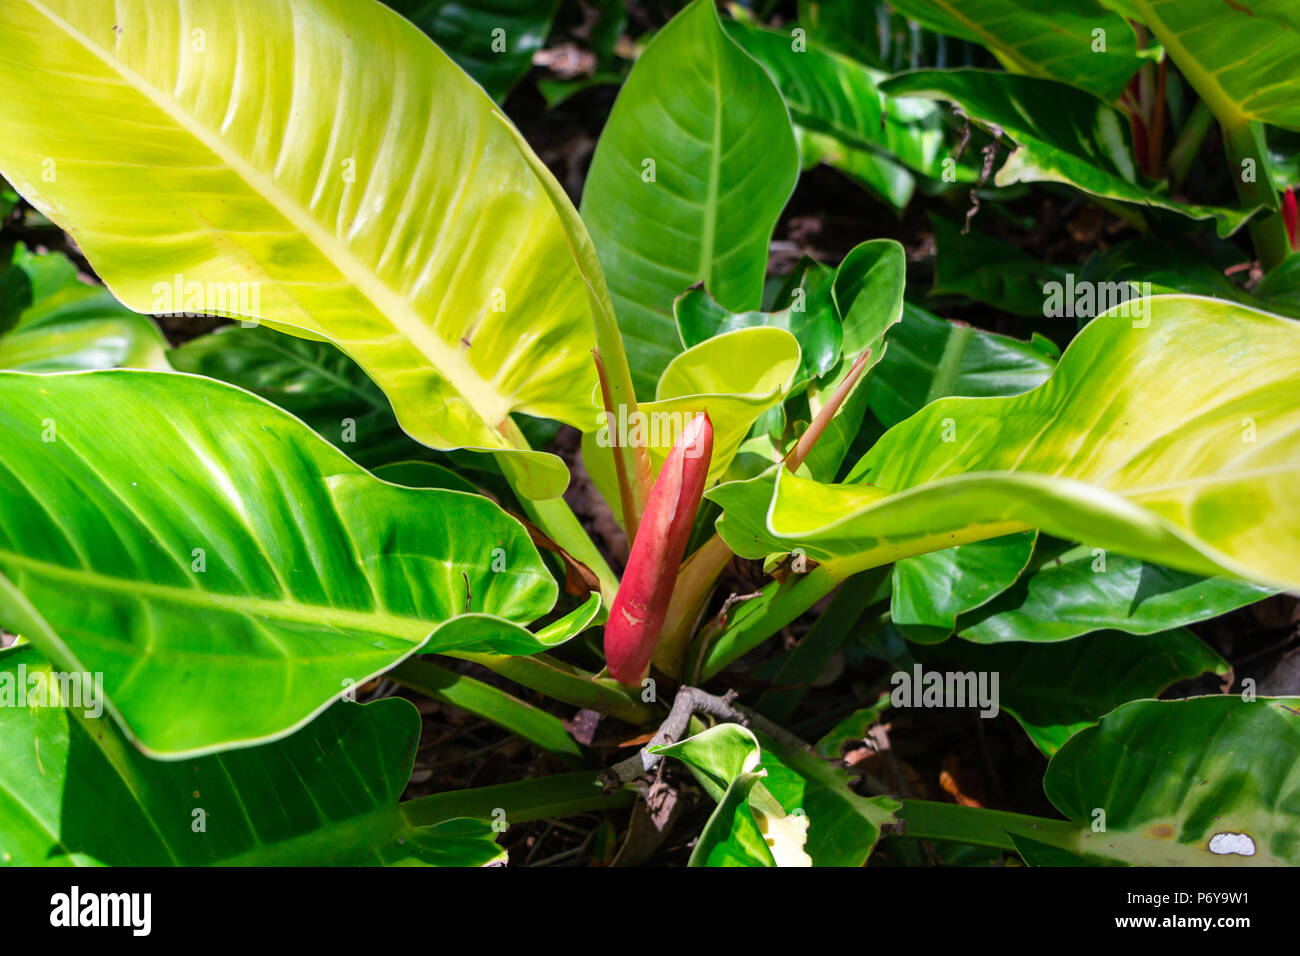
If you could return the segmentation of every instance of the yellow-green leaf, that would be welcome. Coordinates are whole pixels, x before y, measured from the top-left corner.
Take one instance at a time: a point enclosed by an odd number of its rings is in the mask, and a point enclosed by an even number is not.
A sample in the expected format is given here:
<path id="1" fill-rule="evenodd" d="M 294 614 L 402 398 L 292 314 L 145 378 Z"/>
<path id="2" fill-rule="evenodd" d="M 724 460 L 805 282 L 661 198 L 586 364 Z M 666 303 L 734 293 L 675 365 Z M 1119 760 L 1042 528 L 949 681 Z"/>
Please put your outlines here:
<path id="1" fill-rule="evenodd" d="M 559 201 L 535 171 L 529 151 L 485 92 L 415 27 L 373 0 L 118 0 L 14 0 L 0 7 L 0 90 L 0 172 L 43 213 L 72 234 L 117 298 L 140 312 L 212 311 L 260 317 L 281 330 L 331 340 L 363 366 L 389 396 L 403 429 L 427 445 L 506 451 L 519 443 L 508 420 L 514 410 L 587 427 L 596 377 L 589 353 L 595 341 L 585 281 L 571 255 Z M 522 493 L 546 498 L 562 491 L 568 473 L 554 456 L 517 450 Z"/>
<path id="2" fill-rule="evenodd" d="M 728 510 L 718 528 L 736 552 L 751 557 L 797 549 L 841 575 L 929 551 L 1030 528 L 1199 574 L 1226 574 L 1273 586 L 1300 589 L 1300 343 L 1300 324 L 1219 300 L 1179 295 L 1139 300 L 1095 320 L 1070 344 L 1052 378 L 1031 392 L 1009 397 L 939 399 L 889 431 L 854 468 L 844 484 L 824 484 L 778 471 L 710 492 Z"/>

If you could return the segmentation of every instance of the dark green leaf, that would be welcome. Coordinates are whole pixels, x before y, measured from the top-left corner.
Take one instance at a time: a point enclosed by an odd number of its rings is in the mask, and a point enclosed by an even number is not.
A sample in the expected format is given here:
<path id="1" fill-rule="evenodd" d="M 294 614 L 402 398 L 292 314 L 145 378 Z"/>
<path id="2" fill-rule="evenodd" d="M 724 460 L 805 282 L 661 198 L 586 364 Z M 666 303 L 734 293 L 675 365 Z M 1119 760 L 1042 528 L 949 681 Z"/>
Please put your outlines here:
<path id="1" fill-rule="evenodd" d="M 386 0 L 382 1 L 419 26 L 463 69 L 479 82 L 490 95 L 500 101 L 529 70 L 533 54 L 544 45 L 560 0 Z"/>
<path id="2" fill-rule="evenodd" d="M 1156 697 L 1172 683 L 1207 672 L 1226 673 L 1228 665 L 1190 632 L 1176 629 L 1140 637 L 1116 631 L 1101 631 L 1053 645 L 1029 644 L 978 646 L 956 640 L 934 648 L 916 648 L 913 653 L 929 665 L 940 663 L 965 671 L 998 673 L 1000 706 L 1017 720 L 1041 752 L 1051 757 L 1069 737 L 1121 704 L 1138 699 Z"/>
<path id="3" fill-rule="evenodd" d="M 397 801 L 408 781 L 420 729 L 420 717 L 409 702 L 393 698 L 364 705 L 336 702 L 308 726 L 281 741 L 255 748 L 176 762 L 151 761 L 129 745 L 110 721 L 72 698 L 35 705 L 36 687 L 56 687 L 49 667 L 31 647 L 0 655 L 0 733 L 9 743 L 0 752 L 0 861 L 7 865 L 195 866 L 222 863 L 245 865 L 361 865 L 426 863 L 457 866 L 483 865 L 504 858 L 489 824 L 464 818 L 434 825 L 413 825 Z M 16 705 L 20 679 L 28 706 Z"/>
<path id="4" fill-rule="evenodd" d="M 1013 587 L 979 609 L 962 617 L 958 625 L 960 637 L 979 643 L 1027 641 L 1046 642 L 1066 640 L 1092 631 L 1114 629 L 1134 634 L 1149 634 L 1204 620 L 1270 596 L 1276 590 L 1224 577 L 1208 578 L 1160 566 L 1104 550 L 1043 538 L 1025 575 Z"/>
<path id="5" fill-rule="evenodd" d="M 1107 10 L 1096 0 L 1072 0 L 1064 5 L 1060 0 L 890 0 L 895 9 L 929 29 L 980 44 L 993 51 L 1010 72 L 1066 82 L 1107 102 L 1116 100 L 1141 63 L 1133 30 L 1122 17 Z"/>
<path id="6" fill-rule="evenodd" d="M 953 632 L 959 616 L 985 604 L 1014 584 L 1032 556 L 1036 532 L 1030 531 L 958 546 L 908 558 L 897 563 L 894 568 L 891 613 L 894 623 L 910 640 L 926 643 L 946 640 Z"/>
<path id="7" fill-rule="evenodd" d="M 952 395 L 979 397 L 1018 394 L 1039 386 L 1049 377 L 1056 363 L 1031 344 L 940 319 L 907 302 L 901 322 L 891 331 L 889 349 L 872 374 L 868 398 L 872 412 L 886 427 L 895 425 L 936 399 Z"/>
<path id="8" fill-rule="evenodd" d="M 1121 707 L 1069 739 L 1051 761 L 1043 784 L 1047 795 L 1065 816 L 1083 825 L 1070 850 L 1081 855 L 1115 858 L 1134 865 L 1300 865 L 1300 780 L 1295 771 L 1300 759 L 1300 698 L 1263 698 L 1247 702 L 1236 696 L 1217 696 L 1178 701 L 1137 701 Z M 1101 821 L 1105 830 L 1093 829 Z"/>
<path id="9" fill-rule="evenodd" d="M 1045 316 L 1046 286 L 1051 282 L 1064 280 L 1067 270 L 1061 266 L 1050 265 L 997 238 L 972 230 L 964 235 L 955 223 L 941 216 L 930 216 L 936 244 L 934 287 L 931 294 L 935 296 L 953 294 L 989 304 L 1001 311 L 1028 316 Z"/>
<path id="10" fill-rule="evenodd" d="M 675 298 L 696 282 L 702 282 L 721 305 L 736 313 L 760 308 L 770 235 L 797 178 L 800 163 L 786 105 L 764 69 L 725 35 L 711 0 L 696 0 L 652 39 L 624 84 L 595 151 L 583 195 L 582 214 L 597 249 L 624 336 L 638 397 L 652 398 L 658 377 L 678 350 L 671 309 Z"/>
<path id="11" fill-rule="evenodd" d="M 1139 175 L 1134 161 L 1127 121 L 1116 111 L 1082 91 L 1055 81 L 981 70 L 948 71 L 920 71 L 891 78 L 880 87 L 888 94 L 944 99 L 958 104 L 969 117 L 1004 133 L 1019 145 L 995 175 L 995 185 L 1006 186 L 1021 182 L 1062 182 L 1100 198 L 1167 209 L 1193 219 L 1213 219 L 1220 236 L 1232 235 L 1254 211 L 1183 203 L 1170 198 L 1159 186 Z"/>

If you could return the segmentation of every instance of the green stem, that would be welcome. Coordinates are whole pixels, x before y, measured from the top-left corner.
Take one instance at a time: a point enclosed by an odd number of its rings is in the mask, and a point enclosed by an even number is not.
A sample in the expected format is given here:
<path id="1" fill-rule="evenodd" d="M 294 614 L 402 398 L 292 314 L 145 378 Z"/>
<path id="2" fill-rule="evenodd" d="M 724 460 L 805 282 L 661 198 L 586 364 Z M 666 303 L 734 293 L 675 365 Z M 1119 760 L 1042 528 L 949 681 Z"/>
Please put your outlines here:
<path id="1" fill-rule="evenodd" d="M 1203 100 L 1198 100 L 1169 153 L 1167 165 L 1171 189 L 1175 191 L 1180 189 L 1214 121 L 1213 113 Z"/>
<path id="2" fill-rule="evenodd" d="M 680 679 L 683 673 L 684 658 L 693 634 L 716 581 L 733 556 L 732 550 L 715 534 L 683 562 L 666 614 L 664 626 L 654 652 L 654 663 L 662 671 L 672 677 Z"/>
<path id="3" fill-rule="evenodd" d="M 756 709 L 771 720 L 781 723 L 787 721 L 809 688 L 848 636 L 854 625 L 869 605 L 880 599 L 882 585 L 888 580 L 891 566 L 886 565 L 856 574 L 845 581 L 809 631 L 792 651 L 772 681 L 775 688 L 764 693 L 757 702 Z"/>
<path id="4" fill-rule="evenodd" d="M 574 772 L 524 780 L 501 785 L 433 794 L 400 803 L 399 808 L 410 825 L 422 826 L 457 817 L 469 817 L 488 820 L 500 818 L 503 810 L 506 825 L 629 806 L 635 798 L 635 793 L 626 789 L 607 794 L 602 792 L 595 772 Z"/>
<path id="5" fill-rule="evenodd" d="M 823 565 L 806 574 L 797 575 L 783 583 L 767 585 L 761 596 L 740 604 L 728 625 L 710 644 L 699 671 L 699 680 L 706 680 L 782 629 L 832 591 L 842 578 Z"/>
<path id="6" fill-rule="evenodd" d="M 1012 835 L 1024 836 L 1036 841 L 1063 848 L 1071 847 L 1077 839 L 1080 828 L 1079 824 L 1003 811 L 923 800 L 905 799 L 897 816 L 904 824 L 903 836 L 914 839 L 943 840 L 1015 852 Z"/>
<path id="7" fill-rule="evenodd" d="M 594 710 L 635 725 L 654 724 L 661 716 L 661 711 L 648 702 L 642 701 L 638 692 L 611 680 L 599 678 L 545 655 L 518 656 L 465 652 L 446 652 L 445 656 L 475 662 L 516 683 L 573 706 Z"/>
<path id="8" fill-rule="evenodd" d="M 572 766 L 580 766 L 584 760 L 582 750 L 559 718 L 498 688 L 443 667 L 424 657 L 412 657 L 386 675 L 400 684 L 445 704 L 457 707 L 492 723 L 531 742 Z"/>
<path id="9" fill-rule="evenodd" d="M 1263 269 L 1269 270 L 1281 263 L 1290 253 L 1289 241 L 1281 215 L 1277 211 L 1279 203 L 1264 156 L 1264 146 L 1258 126 L 1245 120 L 1231 127 L 1221 121 L 1230 171 L 1240 199 L 1245 207 L 1262 206 L 1271 211 L 1252 220 L 1249 225 L 1250 234 L 1257 257 Z"/>
<path id="10" fill-rule="evenodd" d="M 319 866 L 353 864 L 378 848 L 394 846 L 417 835 L 417 829 L 457 818 L 473 818 L 509 826 L 530 821 L 626 807 L 633 803 L 636 794 L 628 788 L 604 794 L 594 772 L 576 772 L 529 779 L 502 785 L 432 794 L 394 805 L 388 804 L 347 820 L 329 822 L 315 830 L 268 845 L 262 845 L 216 863 L 224 867 L 273 866 Z"/>

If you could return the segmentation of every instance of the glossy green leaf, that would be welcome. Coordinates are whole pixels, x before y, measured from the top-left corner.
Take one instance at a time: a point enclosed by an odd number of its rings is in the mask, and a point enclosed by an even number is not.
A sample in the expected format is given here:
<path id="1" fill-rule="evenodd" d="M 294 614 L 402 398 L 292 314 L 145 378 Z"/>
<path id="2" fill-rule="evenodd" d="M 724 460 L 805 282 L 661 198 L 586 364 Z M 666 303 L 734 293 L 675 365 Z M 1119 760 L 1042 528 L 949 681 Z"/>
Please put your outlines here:
<path id="1" fill-rule="evenodd" d="M 432 462 L 415 460 L 389 463 L 372 469 L 373 475 L 390 483 L 418 488 L 439 488 L 470 493 L 478 493 L 475 486 L 452 470 Z"/>
<path id="2" fill-rule="evenodd" d="M 979 608 L 1014 584 L 1029 561 L 1034 547 L 1035 533 L 1031 531 L 989 539 L 908 558 L 895 564 L 892 582 L 891 616 L 895 625 L 911 640 L 927 643 L 946 640 L 956 628 L 958 616 Z"/>
<path id="3" fill-rule="evenodd" d="M 1103 4 L 1148 26 L 1198 93 L 1205 99 L 1219 120 L 1226 123 L 1258 121 L 1300 130 L 1300 84 L 1293 67 L 1300 55 L 1300 10 L 1287 0 L 1253 0 L 1249 3 L 1228 3 L 1215 0 L 1100 0 Z"/>
<path id="4" fill-rule="evenodd" d="M 648 447 L 653 473 L 657 474 L 685 423 L 696 414 L 707 410 L 714 428 L 714 443 L 708 479 L 711 484 L 722 477 L 757 418 L 786 398 L 800 363 L 800 346 L 792 334 L 779 327 L 759 326 L 738 329 L 710 338 L 674 357 L 660 379 L 655 400 L 638 405 L 639 419 L 615 424 L 627 434 L 613 436 L 620 441 L 639 442 Z M 582 435 L 583 461 L 594 484 L 619 517 L 621 512 L 612 455 L 608 444 L 611 439 L 608 427 Z"/>
<path id="5" fill-rule="evenodd" d="M 951 395 L 989 396 L 1018 394 L 1043 383 L 1056 364 L 1030 344 L 939 319 L 907 303 L 902 322 L 890 332 L 890 346 L 871 379 L 868 399 L 878 420 L 894 425 L 934 400 Z M 911 640 L 943 640 L 952 633 L 957 615 L 982 605 L 1014 583 L 1029 559 L 1033 544 L 1033 534 L 1019 534 L 909 557 L 895 564 L 892 611 L 895 623 Z"/>
<path id="6" fill-rule="evenodd" d="M 1171 199 L 1156 183 L 1141 176 L 1134 165 L 1129 126 L 1123 115 L 1084 92 L 1050 80 L 982 70 L 947 71 L 920 71 L 891 78 L 880 87 L 889 95 L 923 97 L 947 100 L 958 104 L 970 118 L 999 129 L 1018 145 L 993 177 L 997 186 L 1037 182 L 1060 182 L 1105 199 L 1170 210 L 1195 220 L 1213 219 L 1220 236 L 1232 235 L 1254 211 L 1184 203 Z"/>
<path id="7" fill-rule="evenodd" d="M 1058 644 L 981 647 L 958 641 L 913 652 L 928 664 L 968 671 L 999 673 L 999 706 L 1019 722 L 1035 745 L 1049 757 L 1070 737 L 1116 707 L 1136 699 L 1156 697 L 1172 683 L 1208 672 L 1226 674 L 1229 665 L 1191 633 L 1179 628 L 1139 637 L 1115 631 L 1100 631 Z"/>
<path id="8" fill-rule="evenodd" d="M 403 429 L 435 448 L 511 449 L 509 414 L 516 411 L 590 428 L 596 379 L 590 356 L 594 338 L 586 281 L 570 252 L 563 205 L 534 167 L 535 159 L 487 95 L 419 30 L 373 0 L 237 0 L 214 6 L 191 0 L 124 0 L 111 6 L 68 0 L 18 0 L 0 12 L 0 45 L 13 54 L 1 61 L 0 170 L 28 200 L 71 234 L 118 299 L 138 311 L 257 315 L 276 328 L 332 341 L 358 362 L 389 396 Z M 562 491 L 568 474 L 556 457 L 518 450 L 523 494 L 548 498 Z"/>
<path id="9" fill-rule="evenodd" d="M 1210 299 L 1160 295 L 1093 320 L 1071 343 L 1050 381 L 1029 393 L 1005 398 L 950 398 L 938 400 L 887 433 L 839 485 L 822 484 L 779 471 L 707 493 L 729 510 L 717 527 L 737 553 L 751 558 L 796 548 L 838 576 L 910 556 L 1030 528 L 1199 574 L 1223 573 L 1271 586 L 1300 588 L 1300 495 L 1300 410 L 1296 407 L 1294 370 L 1300 363 L 1300 326 L 1290 320 Z"/>
<path id="10" fill-rule="evenodd" d="M 942 216 L 932 215 L 931 220 L 936 245 L 934 285 L 930 293 L 935 296 L 958 295 L 991 305 L 1002 312 L 1035 317 L 1044 317 L 1048 283 L 1064 281 L 1066 267 L 1050 265 L 1001 240 L 973 229 L 964 235 L 956 223 Z"/>
<path id="11" fill-rule="evenodd" d="M 74 371 L 123 367 L 146 368 L 167 368 L 166 343 L 152 319 L 123 307 L 106 289 L 80 281 L 74 264 L 60 253 L 32 254 L 20 246 L 15 251 L 13 265 L 0 276 L 0 287 L 8 283 L 16 296 L 11 328 L 0 337 L 0 368 L 34 372 Z"/>
<path id="12" fill-rule="evenodd" d="M 869 192 L 875 194 L 897 210 L 905 209 L 912 197 L 916 186 L 915 177 L 906 169 L 892 160 L 867 150 L 848 146 L 833 137 L 796 127 L 802 166 L 806 170 L 823 163 L 837 170 Z"/>
<path id="13" fill-rule="evenodd" d="M 843 322 L 843 348 L 846 364 L 850 364 L 865 348 L 872 348 L 872 359 L 868 368 L 878 363 L 883 355 L 885 334 L 901 319 L 906 268 L 906 257 L 902 246 L 894 240 L 880 239 L 860 243 L 847 254 L 837 270 L 833 286 L 833 294 Z"/>
<path id="14" fill-rule="evenodd" d="M 890 331 L 888 350 L 873 372 L 869 385 L 868 402 L 876 418 L 887 426 L 896 425 L 936 399 L 952 395 L 978 397 L 1014 395 L 1039 386 L 1051 375 L 1056 363 L 1031 344 L 945 320 L 907 302 L 901 322 Z"/>
<path id="15" fill-rule="evenodd" d="M 849 776 L 844 770 L 817 756 L 810 748 L 777 741 L 759 731 L 755 735 L 761 745 L 761 767 L 768 772 L 762 783 L 790 816 L 804 816 L 807 820 L 806 851 L 815 866 L 863 866 L 878 841 L 882 825 L 891 821 L 898 804 L 888 796 L 862 797 L 851 789 Z"/>
<path id="16" fill-rule="evenodd" d="M 512 608 L 499 606 L 498 613 L 467 611 L 458 614 L 440 626 L 421 649 L 423 653 L 459 652 L 477 654 L 529 655 L 552 649 L 567 642 L 583 631 L 604 621 L 606 610 L 602 607 L 600 594 L 593 591 L 580 606 L 552 623 L 533 632 L 515 620 L 511 620 Z M 466 604 L 473 604 L 472 592 Z"/>
<path id="17" fill-rule="evenodd" d="M 1094 283 L 1124 281 L 1132 283 L 1147 283 L 1154 293 L 1183 292 L 1227 299 L 1282 314 L 1291 314 L 1277 304 L 1255 298 L 1225 276 L 1224 270 L 1240 261 L 1240 251 L 1228 242 L 1211 248 L 1211 257 L 1195 242 L 1168 238 L 1136 238 L 1093 252 L 1077 278 L 1082 282 Z"/>
<path id="18" fill-rule="evenodd" d="M 790 303 L 771 312 L 756 311 L 734 313 L 719 305 L 704 288 L 694 288 L 674 301 L 674 313 L 682 343 L 688 349 L 718 335 L 738 329 L 765 326 L 785 329 L 795 337 L 802 353 L 799 369 L 791 390 L 798 392 L 810 382 L 829 371 L 839 359 L 842 339 L 842 328 L 831 293 L 832 271 L 815 263 L 805 269 L 786 300 Z"/>
<path id="19" fill-rule="evenodd" d="M 959 636 L 980 644 L 1012 641 L 1057 642 L 1096 630 L 1113 629 L 1133 634 L 1149 634 L 1214 617 L 1275 594 L 1276 590 L 1225 577 L 1203 577 L 1155 565 L 1115 553 L 1054 540 L 1042 540 L 1024 577 L 1013 587 L 979 609 L 960 618 Z"/>
<path id="20" fill-rule="evenodd" d="M 31 648 L 0 654 L 0 695 L 9 695 L 0 711 L 0 733 L 7 742 L 0 755 L 0 862 L 20 866 L 196 866 L 229 863 L 241 865 L 483 865 L 505 861 L 489 823 L 460 818 L 431 825 L 413 823 L 397 802 L 410 776 L 421 719 L 409 702 L 393 698 L 364 705 L 338 702 L 292 736 L 261 747 L 173 763 L 150 760 L 132 747 L 107 717 L 97 716 L 85 699 L 58 698 L 60 686 L 47 663 Z M 40 687 L 48 694 L 37 704 Z"/>
<path id="21" fill-rule="evenodd" d="M 533 54 L 544 45 L 560 0 L 384 0 L 385 4 L 411 20 L 433 39 L 440 48 L 497 100 L 501 100 L 529 70 Z"/>
<path id="22" fill-rule="evenodd" d="M 597 248 L 625 339 L 638 395 L 649 398 L 659 377 L 678 350 L 671 306 L 675 298 L 698 281 L 726 308 L 738 312 L 760 308 L 769 244 L 777 218 L 795 184 L 800 163 L 786 105 L 765 70 L 725 35 L 711 0 L 695 0 L 654 37 L 637 61 L 619 95 L 594 154 L 583 195 L 582 214 Z"/>
<path id="23" fill-rule="evenodd" d="M 174 373 L 108 371 L 57 375 L 0 374 L 0 419 L 9 442 L 0 477 L 0 625 L 25 634 L 60 670 L 101 672 L 111 707 L 133 739 L 149 751 L 174 757 L 273 739 L 299 727 L 352 684 L 382 672 L 417 650 L 500 644 L 505 653 L 528 653 L 553 645 L 565 629 L 590 619 L 590 606 L 528 640 L 523 625 L 548 612 L 558 591 L 523 527 L 485 498 L 456 492 L 398 487 L 373 478 L 286 413 L 250 394 L 211 380 Z M 42 638 L 32 626 L 43 615 L 51 634 Z"/>
<path id="24" fill-rule="evenodd" d="M 898 13 L 887 0 L 797 0 L 798 24 L 805 29 L 811 42 L 843 53 L 858 61 L 892 73 L 927 66 L 939 68 L 979 65 L 991 65 L 997 61 L 981 47 L 921 28 L 917 22 Z"/>
<path id="25" fill-rule="evenodd" d="M 846 57 L 805 45 L 807 40 L 737 23 L 728 23 L 728 34 L 767 69 L 787 102 L 793 119 L 805 128 L 833 136 L 851 147 L 883 152 L 912 169 L 939 180 L 942 176 L 941 153 L 945 142 L 938 109 L 928 100 L 885 97 L 876 86 L 887 74 L 866 67 Z M 963 180 L 973 178 L 969 167 L 961 167 Z"/>
<path id="26" fill-rule="evenodd" d="M 430 660 L 415 658 L 404 662 L 389 675 L 398 682 L 435 700 L 475 715 L 533 743 L 571 765 L 581 765 L 582 749 L 558 717 L 499 688 L 439 665 Z"/>
<path id="27" fill-rule="evenodd" d="M 1124 705 L 1068 740 L 1050 762 L 1043 787 L 1055 806 L 1071 820 L 1090 825 L 1103 810 L 1105 831 L 1095 833 L 1089 825 L 1081 828 L 1072 846 L 1064 847 L 1085 858 L 1116 859 L 1134 865 L 1298 865 L 1300 855 L 1300 698 L 1260 698 L 1249 703 L 1236 696 L 1213 696 L 1180 701 L 1139 701 Z"/>
<path id="28" fill-rule="evenodd" d="M 192 340 L 169 352 L 168 359 L 175 369 L 228 382 L 252 392 L 293 413 L 360 464 L 370 467 L 421 452 L 401 429 L 385 395 L 356 364 L 330 343 L 287 336 L 263 327 L 245 328 L 230 326 Z"/>
<path id="29" fill-rule="evenodd" d="M 1141 63 L 1133 30 L 1124 20 L 1096 0 L 1073 0 L 1065 4 L 1054 0 L 890 0 L 899 12 L 936 32 L 982 44 L 995 53 L 1009 72 L 1066 82 L 1107 102 L 1116 100 Z"/>
<path id="30" fill-rule="evenodd" d="M 683 760 L 706 791 L 718 804 L 698 839 L 689 865 L 714 867 L 727 866 L 809 866 L 812 862 L 803 849 L 809 824 L 806 814 L 789 814 L 762 783 L 768 772 L 760 765 L 762 748 L 752 731 L 735 723 L 722 723 L 677 743 L 653 748 L 651 752 Z"/>

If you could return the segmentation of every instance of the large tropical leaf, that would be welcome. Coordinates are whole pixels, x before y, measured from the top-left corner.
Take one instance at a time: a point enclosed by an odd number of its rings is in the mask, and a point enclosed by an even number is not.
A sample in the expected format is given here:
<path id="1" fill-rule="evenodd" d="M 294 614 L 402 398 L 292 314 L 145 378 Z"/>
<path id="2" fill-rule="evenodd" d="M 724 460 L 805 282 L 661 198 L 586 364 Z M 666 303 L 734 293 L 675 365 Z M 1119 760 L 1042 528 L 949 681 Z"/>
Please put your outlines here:
<path id="1" fill-rule="evenodd" d="M 890 332 L 890 347 L 871 377 L 869 400 L 877 419 L 888 425 L 896 424 L 934 400 L 949 396 L 994 396 L 1019 394 L 1047 380 L 1056 364 L 1039 346 L 944 321 L 908 303 L 901 323 Z M 952 633 L 958 616 L 984 604 L 1014 583 L 1029 559 L 1035 537 L 1030 533 L 1020 533 L 906 558 L 895 564 L 891 610 L 894 622 L 911 640 L 943 640 Z"/>
<path id="2" fill-rule="evenodd" d="M 1056 363 L 1038 342 L 1028 343 L 939 318 L 912 304 L 906 302 L 901 322 L 889 333 L 889 348 L 874 370 L 869 385 L 869 405 L 878 420 L 888 427 L 899 423 L 933 401 L 950 395 L 980 397 L 1013 395 L 1030 390 L 1048 379 Z"/>
<path id="3" fill-rule="evenodd" d="M 964 614 L 957 624 L 960 637 L 978 643 L 1063 641 L 1093 631 L 1112 629 L 1133 634 L 1150 634 L 1213 617 L 1277 593 L 1272 589 L 1225 577 L 1204 578 L 1091 547 L 1044 539 L 1039 545 L 1025 575 L 1015 585 L 978 609 Z"/>
<path id="4" fill-rule="evenodd" d="M 1133 865 L 1300 865 L 1300 698 L 1263 698 L 1247 702 L 1236 696 L 1216 696 L 1169 702 L 1139 701 L 1123 706 L 1068 740 L 1051 761 L 1043 783 L 1047 795 L 1064 815 L 1085 825 L 1069 850 L 1085 858 L 1117 859 Z M 1104 830 L 1093 830 L 1100 809 L 1104 814 Z"/>
<path id="5" fill-rule="evenodd" d="M 925 642 L 945 641 L 956 628 L 959 615 L 974 611 L 1013 585 L 1029 561 L 1034 549 L 1035 534 L 1031 531 L 998 537 L 906 558 L 895 565 L 892 577 L 891 616 L 895 625 L 911 640 Z"/>
<path id="6" fill-rule="evenodd" d="M 830 135 L 853 147 L 883 152 L 912 169 L 939 180 L 943 173 L 940 156 L 944 140 L 941 119 L 933 103 L 923 99 L 885 97 L 875 85 L 887 75 L 838 54 L 804 46 L 790 36 L 737 23 L 728 23 L 728 34 L 768 70 L 785 98 L 794 119 L 803 127 Z M 960 167 L 963 180 L 978 175 L 966 167 Z"/>
<path id="7" fill-rule="evenodd" d="M 409 702 L 391 698 L 364 705 L 338 702 L 305 728 L 275 744 L 176 763 L 152 761 L 130 746 L 110 720 L 71 698 L 62 698 L 50 666 L 30 647 L 0 654 L 0 717 L 0 809 L 0 863 L 21 866 L 196 866 L 222 863 L 288 865 L 483 865 L 504 859 L 489 823 L 462 818 L 425 826 L 408 819 L 397 801 L 409 777 L 420 730 L 420 718 Z M 39 700 L 33 696 L 42 687 L 48 694 Z"/>
<path id="8" fill-rule="evenodd" d="M 117 298 L 138 311 L 256 314 L 279 328 L 331 340 L 362 365 L 389 396 L 403 429 L 431 447 L 517 448 L 509 414 L 520 411 L 590 428 L 593 420 L 592 320 L 586 282 L 570 252 L 561 196 L 547 186 L 529 150 L 486 94 L 415 27 L 373 0 L 235 0 L 217 5 L 194 0 L 124 0 L 113 5 L 67 0 L 17 0 L 0 8 L 0 86 L 6 90 L 0 121 L 0 171 L 35 206 L 72 234 Z M 521 481 L 531 497 L 558 495 L 568 477 L 558 458 L 518 451 L 529 460 Z"/>
<path id="9" fill-rule="evenodd" d="M 916 649 L 915 654 L 928 664 L 940 664 L 962 670 L 999 674 L 999 707 L 1012 715 L 1042 752 L 1050 757 L 1073 735 L 1119 705 L 1142 698 L 1155 697 L 1177 680 L 1196 677 L 1205 672 L 1225 673 L 1229 665 L 1191 633 L 1181 628 L 1139 637 L 1116 631 L 1101 631 L 1054 645 L 979 647 L 955 640 L 934 648 Z"/>
<path id="10" fill-rule="evenodd" d="M 695 0 L 652 39 L 623 86 L 596 149 L 584 190 L 581 211 L 598 251 L 627 346 L 638 396 L 650 398 L 659 376 L 678 349 L 672 309 L 674 298 L 701 281 L 720 304 L 736 313 L 759 308 L 772 230 L 798 176 L 799 158 L 786 106 L 766 72 L 725 34 L 711 0 Z"/>
<path id="11" fill-rule="evenodd" d="M 1134 163 L 1128 124 L 1119 112 L 1081 91 L 1055 81 L 992 71 L 962 69 L 947 71 L 920 71 L 895 76 L 880 85 L 887 95 L 937 98 L 957 103 L 969 117 L 1006 134 L 1017 146 L 993 178 L 999 187 L 1021 182 L 1061 182 L 1101 198 L 1166 209 L 1193 219 L 1213 219 L 1220 236 L 1232 235 L 1255 211 L 1185 203 L 1172 199 L 1158 184 L 1140 175 Z"/>
<path id="12" fill-rule="evenodd" d="M 0 424 L 8 444 L 0 474 L 0 626 L 25 635 L 61 670 L 101 672 L 110 705 L 130 735 L 148 750 L 171 756 L 273 739 L 302 725 L 353 682 L 367 679 L 418 650 L 495 649 L 515 654 L 543 650 L 592 617 L 591 605 L 532 637 L 522 626 L 549 611 L 558 591 L 523 527 L 485 498 L 452 491 L 415 489 L 386 484 L 365 472 L 291 416 L 247 392 L 202 378 L 174 373 L 109 371 L 52 375 L 0 373 Z"/>
<path id="13" fill-rule="evenodd" d="M 1133 30 L 1123 17 L 1104 9 L 1104 0 L 1070 0 L 1069 4 L 1054 0 L 891 0 L 892 5 L 901 13 L 936 32 L 982 44 L 994 53 L 1009 72 L 1067 82 L 1107 102 L 1116 100 L 1141 63 Z"/>
<path id="14" fill-rule="evenodd" d="M 1158 296 L 1097 318 L 1071 343 L 1050 381 L 1029 393 L 1005 398 L 948 398 L 932 403 L 885 435 L 839 485 L 822 484 L 777 470 L 751 481 L 720 486 L 707 494 L 727 509 L 718 529 L 736 552 L 752 558 L 797 548 L 839 576 L 929 551 L 1036 527 L 1051 534 L 1199 574 L 1228 574 L 1267 585 L 1300 588 L 1300 408 L 1296 402 L 1295 369 L 1300 362 L 1300 328 L 1293 321 L 1219 301 L 1189 296 Z"/>

